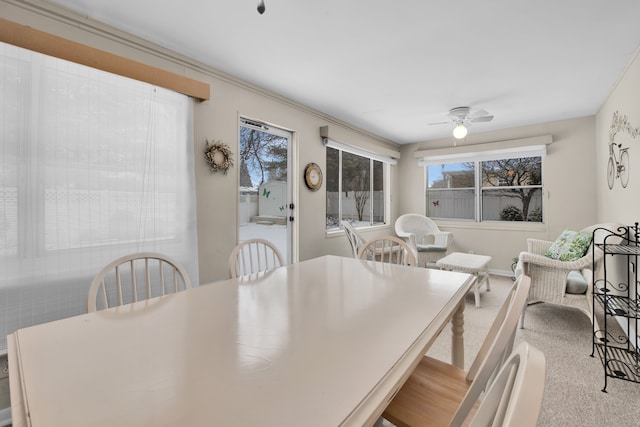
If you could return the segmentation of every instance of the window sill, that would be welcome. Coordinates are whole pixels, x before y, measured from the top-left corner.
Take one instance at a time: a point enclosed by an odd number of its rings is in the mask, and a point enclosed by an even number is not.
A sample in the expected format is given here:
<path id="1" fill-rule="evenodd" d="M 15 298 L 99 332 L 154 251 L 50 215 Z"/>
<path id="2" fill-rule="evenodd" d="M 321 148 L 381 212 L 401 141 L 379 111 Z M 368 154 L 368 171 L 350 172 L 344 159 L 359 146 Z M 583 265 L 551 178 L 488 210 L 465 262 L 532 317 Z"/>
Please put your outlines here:
<path id="1" fill-rule="evenodd" d="M 389 224 L 379 224 L 381 225 L 368 226 L 364 227 L 360 227 L 356 229 L 359 233 L 367 233 L 371 231 L 377 231 L 381 230 L 388 229 L 392 230 L 392 233 L 395 237 L 395 232 L 393 231 L 393 227 Z M 333 238 L 345 235 L 345 230 L 341 228 L 333 228 L 335 229 L 325 230 L 325 238 Z"/>
<path id="2" fill-rule="evenodd" d="M 492 230 L 515 231 L 526 231 L 543 232 L 547 230 L 546 224 L 520 221 L 488 221 L 480 222 L 464 220 L 443 220 L 433 219 L 439 227 L 449 229 L 473 229 Z"/>

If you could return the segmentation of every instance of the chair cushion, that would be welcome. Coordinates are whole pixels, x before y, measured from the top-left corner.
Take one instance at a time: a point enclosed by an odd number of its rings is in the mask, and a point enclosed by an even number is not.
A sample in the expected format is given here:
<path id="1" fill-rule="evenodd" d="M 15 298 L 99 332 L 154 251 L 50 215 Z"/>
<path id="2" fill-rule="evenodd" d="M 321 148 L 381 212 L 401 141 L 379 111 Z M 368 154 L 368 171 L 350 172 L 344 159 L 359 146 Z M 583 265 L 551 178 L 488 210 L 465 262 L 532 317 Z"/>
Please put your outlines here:
<path id="1" fill-rule="evenodd" d="M 551 245 L 544 255 L 550 258 L 562 261 L 574 261 L 584 256 L 589 248 L 592 238 L 592 234 L 587 232 L 580 232 L 568 229 L 565 229 L 561 234 Z"/>
<path id="2" fill-rule="evenodd" d="M 587 291 L 589 284 L 583 275 L 579 271 L 575 270 L 576 271 L 571 271 L 568 275 L 566 287 L 566 292 L 570 294 L 583 294 Z"/>
<path id="3" fill-rule="evenodd" d="M 418 252 L 446 252 L 447 248 L 445 247 L 435 245 L 431 244 L 417 244 L 417 248 Z"/>

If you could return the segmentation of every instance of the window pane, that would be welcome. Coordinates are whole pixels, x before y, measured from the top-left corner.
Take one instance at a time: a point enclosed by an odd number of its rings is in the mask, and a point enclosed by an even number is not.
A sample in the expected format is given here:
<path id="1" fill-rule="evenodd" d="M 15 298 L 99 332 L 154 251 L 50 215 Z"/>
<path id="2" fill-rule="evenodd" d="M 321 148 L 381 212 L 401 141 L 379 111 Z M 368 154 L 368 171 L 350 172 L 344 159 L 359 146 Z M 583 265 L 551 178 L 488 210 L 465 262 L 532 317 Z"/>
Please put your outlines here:
<path id="1" fill-rule="evenodd" d="M 460 219 L 475 220 L 475 164 L 470 162 L 452 164 L 432 165 L 427 167 L 427 179 L 426 208 L 427 216 L 435 218 Z"/>
<path id="2" fill-rule="evenodd" d="M 370 173 L 371 168 L 370 163 L 370 159 L 346 152 L 342 152 L 342 190 L 341 194 L 342 202 L 342 219 L 357 221 L 356 226 L 360 225 L 364 222 L 368 225 L 370 221 L 369 201 L 371 196 Z"/>
<path id="3" fill-rule="evenodd" d="M 384 191 L 384 166 L 382 162 L 378 161 L 373 161 L 373 215 L 372 224 L 384 224 L 384 202 L 385 198 Z"/>
<path id="4" fill-rule="evenodd" d="M 17 329 L 86 312 L 88 286 L 98 270 L 111 261 L 127 253 L 149 251 L 164 253 L 184 264 L 193 283 L 198 283 L 197 247 L 196 232 L 191 101 L 184 95 L 9 45 L 0 42 L 0 139 L 0 301 L 8 302 L 0 305 L 0 352 L 6 348 L 5 336 Z"/>
<path id="5" fill-rule="evenodd" d="M 521 188 L 483 189 L 482 196 L 482 219 L 490 221 L 519 221 L 542 222 L 542 192 L 541 188 L 534 188 Z"/>
<path id="6" fill-rule="evenodd" d="M 542 180 L 541 167 L 542 161 L 542 157 L 529 157 L 522 158 L 487 161 L 481 162 L 483 183 L 483 187 L 510 186 L 519 186 L 542 185 Z"/>
<path id="7" fill-rule="evenodd" d="M 354 227 L 385 224 L 386 207 L 385 188 L 388 170 L 388 166 L 381 162 L 362 155 L 353 154 L 337 148 L 327 147 L 326 152 L 326 230 L 339 228 L 341 219 L 351 222 Z"/>
<path id="8" fill-rule="evenodd" d="M 0 166 L 0 256 L 16 255 L 18 251 L 18 230 L 19 226 L 18 213 L 18 181 L 25 181 L 24 168 L 19 168 L 18 155 L 20 147 L 24 145 L 25 132 L 24 125 L 27 108 L 27 104 L 24 100 L 23 88 L 29 85 L 30 72 L 28 63 L 15 58 L 5 57 L 0 70 L 0 121 L 2 125 L 0 129 Z"/>
<path id="9" fill-rule="evenodd" d="M 523 158 L 506 159 L 481 162 L 483 191 L 482 196 L 482 220 L 510 221 L 521 221 L 542 222 L 542 157 L 527 157 Z"/>
<path id="10" fill-rule="evenodd" d="M 339 160 L 340 152 L 336 149 L 327 147 L 326 152 L 326 220 L 326 229 L 338 228 L 340 219 L 339 204 L 339 199 L 340 195 L 339 190 Z"/>

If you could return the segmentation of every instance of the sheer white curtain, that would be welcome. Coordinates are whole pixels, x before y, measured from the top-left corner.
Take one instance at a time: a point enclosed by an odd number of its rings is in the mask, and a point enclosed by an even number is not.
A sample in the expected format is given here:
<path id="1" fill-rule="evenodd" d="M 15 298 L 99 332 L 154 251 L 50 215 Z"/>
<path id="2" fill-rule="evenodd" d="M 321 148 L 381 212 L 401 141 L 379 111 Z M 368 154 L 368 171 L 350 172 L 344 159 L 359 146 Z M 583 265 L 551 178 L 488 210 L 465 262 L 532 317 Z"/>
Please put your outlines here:
<path id="1" fill-rule="evenodd" d="M 6 335 L 20 328 L 86 312 L 87 293 L 91 280 L 102 266 L 121 255 L 141 251 L 163 252 L 184 264 L 194 285 L 198 284 L 198 276 L 194 189 L 191 100 L 185 96 L 140 82 L 0 43 L 0 351 L 6 347 Z"/>

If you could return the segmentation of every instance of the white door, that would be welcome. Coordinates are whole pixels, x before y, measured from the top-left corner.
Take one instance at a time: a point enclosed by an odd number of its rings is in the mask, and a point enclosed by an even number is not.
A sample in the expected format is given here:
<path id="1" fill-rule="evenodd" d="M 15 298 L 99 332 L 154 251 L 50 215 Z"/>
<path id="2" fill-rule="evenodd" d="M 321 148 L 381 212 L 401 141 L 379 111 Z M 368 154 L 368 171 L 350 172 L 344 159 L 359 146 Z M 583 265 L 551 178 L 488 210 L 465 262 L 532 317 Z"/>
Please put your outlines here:
<path id="1" fill-rule="evenodd" d="M 283 255 L 286 263 L 292 262 L 292 224 L 294 217 L 294 206 L 290 178 L 292 132 L 253 120 L 241 118 L 239 128 L 239 153 L 238 157 L 239 177 L 239 225 L 238 236 L 239 242 L 252 238 L 263 238 L 275 244 Z"/>

